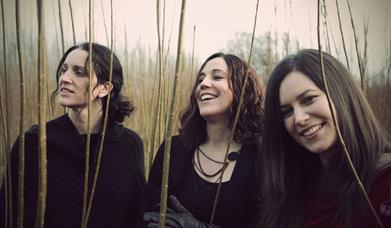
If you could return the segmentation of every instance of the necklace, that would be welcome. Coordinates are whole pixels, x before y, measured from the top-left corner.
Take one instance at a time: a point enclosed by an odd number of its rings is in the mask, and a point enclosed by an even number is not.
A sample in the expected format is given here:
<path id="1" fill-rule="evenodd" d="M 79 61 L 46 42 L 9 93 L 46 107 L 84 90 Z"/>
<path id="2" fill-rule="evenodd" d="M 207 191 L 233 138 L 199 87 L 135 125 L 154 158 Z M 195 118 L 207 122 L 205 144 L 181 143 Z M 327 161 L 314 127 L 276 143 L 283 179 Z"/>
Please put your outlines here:
<path id="1" fill-rule="evenodd" d="M 198 146 L 196 150 L 197 163 L 196 161 L 195 163 L 194 156 L 192 160 L 193 164 L 198 171 L 205 176 L 209 178 L 211 178 L 215 177 L 221 173 L 223 172 L 228 165 L 230 161 L 234 161 L 238 159 L 239 153 L 235 151 L 228 154 L 228 161 L 226 162 L 217 161 L 209 156 Z M 223 165 L 222 166 L 222 167 L 214 173 L 210 174 L 207 173 L 202 167 L 200 159 L 200 153 L 206 158 L 211 161 L 215 163 Z M 223 178 L 221 176 L 221 174 L 219 178 Z"/>
<path id="2" fill-rule="evenodd" d="M 218 161 L 210 157 L 198 146 L 197 151 L 201 152 L 201 154 L 209 160 L 219 164 L 224 164 L 224 162 Z M 230 161 L 234 161 L 238 159 L 239 153 L 239 152 L 234 151 L 229 153 L 228 154 L 228 160 Z"/>
<path id="3" fill-rule="evenodd" d="M 200 150 L 199 146 L 196 151 L 197 162 L 196 163 L 193 156 L 192 162 L 195 167 L 200 173 L 209 178 L 211 178 L 215 177 L 221 173 L 227 166 L 229 162 L 221 162 L 214 160 L 210 158 L 209 159 L 219 164 L 222 164 L 222 167 L 218 170 L 215 173 L 211 174 L 206 173 L 202 167 L 200 160 Z M 205 155 L 204 152 L 203 155 Z M 208 158 L 209 157 L 205 156 L 206 157 Z"/>

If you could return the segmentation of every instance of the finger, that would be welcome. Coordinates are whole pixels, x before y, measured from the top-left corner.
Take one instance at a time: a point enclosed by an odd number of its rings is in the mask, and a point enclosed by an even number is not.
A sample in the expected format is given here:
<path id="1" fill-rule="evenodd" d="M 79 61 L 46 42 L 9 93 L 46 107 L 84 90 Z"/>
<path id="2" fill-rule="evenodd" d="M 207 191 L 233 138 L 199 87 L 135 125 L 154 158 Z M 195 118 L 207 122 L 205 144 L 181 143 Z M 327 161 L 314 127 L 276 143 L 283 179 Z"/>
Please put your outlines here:
<path id="1" fill-rule="evenodd" d="M 165 225 L 171 228 L 182 228 L 182 227 L 179 216 L 178 214 L 167 213 L 166 216 Z"/>
<path id="2" fill-rule="evenodd" d="M 159 227 L 159 223 L 158 223 L 152 222 L 154 223 L 148 223 L 147 227 L 150 228 L 158 228 Z"/>
<path id="3" fill-rule="evenodd" d="M 175 213 L 175 211 L 168 207 L 167 208 L 167 212 L 170 213 Z M 156 204 L 155 207 L 155 208 L 159 208 L 160 210 L 160 202 Z"/>
<path id="4" fill-rule="evenodd" d="M 155 222 L 159 223 L 159 213 L 155 212 L 147 212 L 143 214 L 143 219 L 144 221 L 149 223 L 150 222 Z"/>
<path id="5" fill-rule="evenodd" d="M 190 214 L 190 213 L 180 202 L 174 195 L 170 195 L 169 197 L 170 203 L 172 207 L 173 210 L 177 213 L 183 213 Z"/>

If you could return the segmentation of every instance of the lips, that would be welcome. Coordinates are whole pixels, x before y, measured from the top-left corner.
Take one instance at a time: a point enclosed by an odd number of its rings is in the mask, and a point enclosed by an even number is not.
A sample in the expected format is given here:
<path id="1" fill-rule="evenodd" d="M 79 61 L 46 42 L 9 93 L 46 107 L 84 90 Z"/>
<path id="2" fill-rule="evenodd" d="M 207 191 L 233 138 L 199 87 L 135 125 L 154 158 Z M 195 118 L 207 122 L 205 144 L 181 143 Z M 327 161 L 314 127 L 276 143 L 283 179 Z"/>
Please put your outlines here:
<path id="1" fill-rule="evenodd" d="M 66 87 L 60 87 L 60 93 L 74 93 L 74 91 Z"/>
<path id="2" fill-rule="evenodd" d="M 306 138 L 310 138 L 312 136 L 322 128 L 324 124 L 322 123 L 318 124 L 312 126 L 305 129 L 300 132 L 300 135 Z"/>
<path id="3" fill-rule="evenodd" d="M 211 100 L 217 97 L 216 95 L 208 93 L 204 93 L 206 94 L 201 94 L 200 96 L 200 100 L 203 102 L 209 100 Z"/>

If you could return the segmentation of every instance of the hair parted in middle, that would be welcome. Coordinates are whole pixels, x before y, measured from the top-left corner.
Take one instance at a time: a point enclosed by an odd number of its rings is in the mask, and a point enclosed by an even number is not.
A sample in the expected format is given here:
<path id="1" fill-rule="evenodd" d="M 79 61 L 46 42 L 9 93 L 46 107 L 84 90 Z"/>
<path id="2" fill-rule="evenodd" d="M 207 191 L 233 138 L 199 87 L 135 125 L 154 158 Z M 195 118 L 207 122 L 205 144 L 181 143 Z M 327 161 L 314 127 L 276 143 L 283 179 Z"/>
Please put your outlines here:
<path id="1" fill-rule="evenodd" d="M 250 66 L 244 61 L 235 55 L 220 53 L 215 53 L 208 57 L 199 69 L 196 80 L 194 84 L 190 98 L 190 103 L 183 111 L 180 116 L 181 127 L 179 131 L 185 146 L 189 148 L 193 148 L 203 143 L 207 140 L 206 123 L 205 119 L 200 114 L 200 112 L 195 95 L 195 91 L 198 84 L 198 78 L 207 63 L 211 60 L 217 58 L 223 58 L 228 67 L 229 81 L 230 88 L 233 93 L 233 100 L 230 117 L 229 128 L 232 128 L 236 111 L 239 104 L 241 89 L 245 80 L 246 72 L 248 75 L 248 80 L 245 88 L 245 92 L 243 102 L 241 106 L 240 114 L 234 136 L 234 140 L 240 143 L 258 141 L 261 139 L 263 130 L 261 125 L 263 117 L 263 98 L 262 85 L 254 68 Z"/>
<path id="2" fill-rule="evenodd" d="M 325 93 L 325 86 L 322 79 L 318 50 L 304 49 L 295 54 L 287 57 L 277 64 L 270 76 L 266 90 L 265 105 L 264 134 L 263 148 L 258 169 L 263 183 L 260 191 L 260 198 L 263 203 L 263 218 L 260 225 L 266 225 L 272 227 L 299 227 L 300 209 L 302 195 L 308 176 L 318 172 L 321 185 L 319 190 L 335 198 L 339 205 L 338 216 L 343 219 L 347 227 L 354 227 L 354 221 L 366 212 L 367 205 L 357 185 L 344 154 L 342 146 L 338 139 L 327 165 L 322 169 L 318 155 L 311 153 L 294 140 L 286 130 L 280 104 L 280 85 L 289 73 L 296 71 L 303 73 L 321 90 Z M 324 70 L 331 101 L 335 110 L 337 123 L 357 172 L 365 188 L 369 188 L 375 174 L 375 167 L 380 155 L 389 149 L 389 143 L 361 89 L 351 74 L 342 63 L 328 53 L 323 52 Z"/>

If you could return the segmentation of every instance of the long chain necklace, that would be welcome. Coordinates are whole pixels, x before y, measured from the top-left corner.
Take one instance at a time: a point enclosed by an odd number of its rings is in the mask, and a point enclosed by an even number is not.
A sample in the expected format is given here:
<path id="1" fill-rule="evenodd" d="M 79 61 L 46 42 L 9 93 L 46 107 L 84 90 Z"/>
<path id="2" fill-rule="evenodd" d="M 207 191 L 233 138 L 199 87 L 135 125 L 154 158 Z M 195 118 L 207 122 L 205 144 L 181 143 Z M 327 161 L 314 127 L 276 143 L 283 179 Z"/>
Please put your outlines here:
<path id="1" fill-rule="evenodd" d="M 211 178 L 215 177 L 221 173 L 223 172 L 228 165 L 230 161 L 234 161 L 237 160 L 239 153 L 235 151 L 228 154 L 228 161 L 226 162 L 217 161 L 209 156 L 198 146 L 196 150 L 196 152 L 197 162 L 194 161 L 194 156 L 193 159 L 193 164 L 198 171 L 205 176 Z M 202 167 L 200 159 L 200 153 L 206 158 L 211 161 L 215 163 L 223 165 L 222 166 L 222 167 L 214 173 L 212 174 L 208 174 Z"/>
<path id="2" fill-rule="evenodd" d="M 194 161 L 194 156 L 193 159 L 193 163 L 196 169 L 203 175 L 209 178 L 211 178 L 215 177 L 221 173 L 222 173 L 223 169 L 225 169 L 227 166 L 229 162 L 223 163 L 225 162 L 220 162 L 210 158 L 211 157 L 206 156 L 205 153 L 201 152 L 202 150 L 198 147 L 196 151 L 197 162 Z M 206 172 L 202 167 L 200 160 L 200 153 L 202 153 L 205 157 L 214 162 L 220 164 L 222 164 L 222 167 L 218 170 L 215 173 L 211 174 L 206 173 Z"/>

